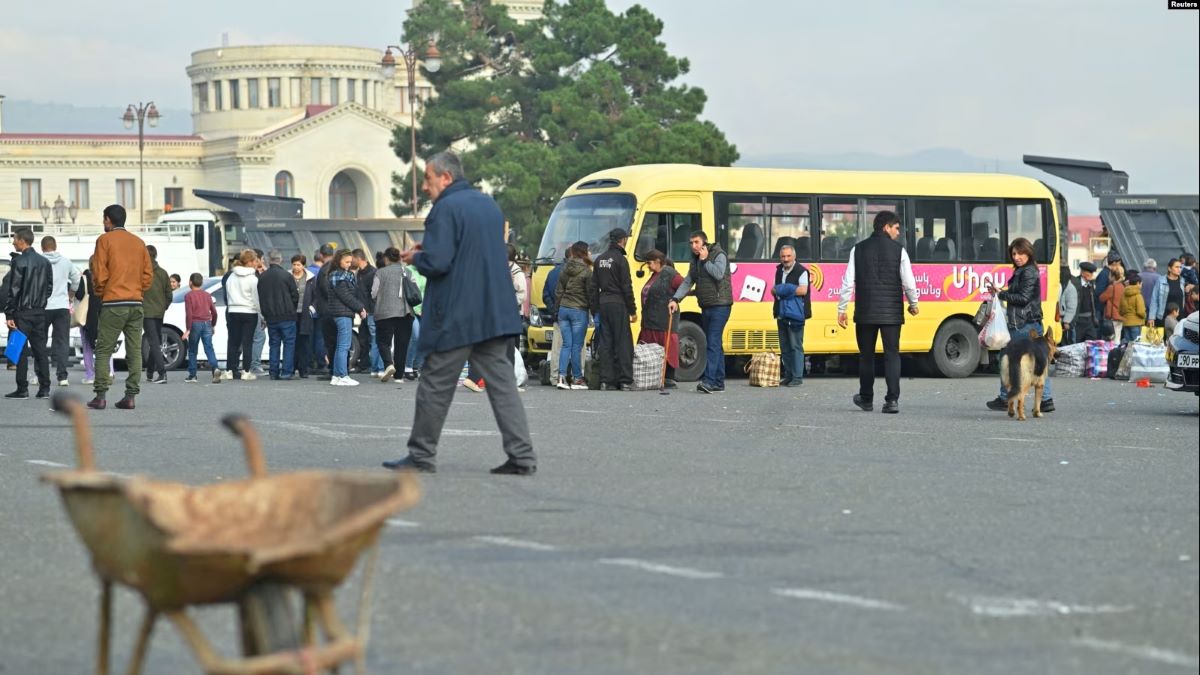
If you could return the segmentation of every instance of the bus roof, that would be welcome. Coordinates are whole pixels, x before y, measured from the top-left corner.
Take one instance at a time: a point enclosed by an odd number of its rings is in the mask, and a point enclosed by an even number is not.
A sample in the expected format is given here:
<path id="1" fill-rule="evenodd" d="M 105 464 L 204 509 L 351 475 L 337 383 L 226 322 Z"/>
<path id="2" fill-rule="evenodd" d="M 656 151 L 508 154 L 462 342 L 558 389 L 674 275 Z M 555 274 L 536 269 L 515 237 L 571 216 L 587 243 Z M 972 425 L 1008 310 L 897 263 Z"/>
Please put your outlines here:
<path id="1" fill-rule="evenodd" d="M 634 192 L 641 197 L 665 191 L 691 191 L 862 195 L 867 196 L 912 196 L 1050 198 L 1052 194 L 1044 184 L 1034 178 L 998 173 L 958 173 L 775 169 L 732 167 L 712 167 L 688 164 L 650 164 L 611 168 L 588 175 L 569 187 L 564 196 L 602 192 Z M 580 187 L 595 182 L 594 186 Z"/>

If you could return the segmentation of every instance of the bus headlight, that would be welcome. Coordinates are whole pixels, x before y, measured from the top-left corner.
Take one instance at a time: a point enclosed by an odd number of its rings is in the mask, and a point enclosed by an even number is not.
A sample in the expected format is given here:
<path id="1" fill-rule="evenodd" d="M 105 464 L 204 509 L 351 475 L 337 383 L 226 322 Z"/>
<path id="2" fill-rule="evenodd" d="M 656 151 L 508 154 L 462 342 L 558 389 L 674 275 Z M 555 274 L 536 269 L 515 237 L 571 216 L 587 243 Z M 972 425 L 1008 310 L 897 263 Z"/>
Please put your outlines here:
<path id="1" fill-rule="evenodd" d="M 542 327 L 542 320 L 539 311 L 537 307 L 531 305 L 530 310 L 530 316 L 529 318 L 530 326 L 535 327 Z"/>

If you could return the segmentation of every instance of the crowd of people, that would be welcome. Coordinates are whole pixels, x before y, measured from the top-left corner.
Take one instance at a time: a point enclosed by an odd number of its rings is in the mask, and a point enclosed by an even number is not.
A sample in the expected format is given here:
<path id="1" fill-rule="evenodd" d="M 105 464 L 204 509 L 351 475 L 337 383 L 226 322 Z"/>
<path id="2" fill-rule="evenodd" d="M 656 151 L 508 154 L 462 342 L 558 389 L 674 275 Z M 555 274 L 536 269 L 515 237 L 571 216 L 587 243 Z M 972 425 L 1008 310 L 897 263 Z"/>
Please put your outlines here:
<path id="1" fill-rule="evenodd" d="M 1145 260 L 1141 270 L 1128 269 L 1120 253 L 1112 250 L 1106 257 L 1103 269 L 1090 262 L 1081 262 L 1079 276 L 1071 278 L 1063 289 L 1058 307 L 1059 319 L 1063 333 L 1062 344 L 1071 344 L 1093 340 L 1110 340 L 1126 343 L 1138 340 L 1144 327 L 1161 328 L 1169 335 L 1179 320 L 1197 310 L 1199 286 L 1195 255 L 1188 253 L 1168 260 L 1165 273 L 1159 273 L 1157 261 L 1152 258 Z"/>

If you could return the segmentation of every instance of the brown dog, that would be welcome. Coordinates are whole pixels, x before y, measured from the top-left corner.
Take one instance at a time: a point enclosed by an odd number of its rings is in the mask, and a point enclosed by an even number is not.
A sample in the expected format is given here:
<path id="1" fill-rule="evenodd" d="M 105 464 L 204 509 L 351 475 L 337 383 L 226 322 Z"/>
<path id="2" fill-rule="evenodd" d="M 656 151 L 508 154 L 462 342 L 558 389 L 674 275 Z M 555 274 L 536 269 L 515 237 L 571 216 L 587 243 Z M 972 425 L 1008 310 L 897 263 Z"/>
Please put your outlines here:
<path id="1" fill-rule="evenodd" d="M 1035 331 L 1031 331 L 1027 339 L 1013 339 L 1004 350 L 1000 364 L 1003 385 L 1007 389 L 1008 417 L 1016 417 L 1021 421 L 1025 421 L 1025 399 L 1031 387 L 1035 390 L 1033 406 L 1035 417 L 1042 417 L 1041 403 L 1045 380 L 1049 373 L 1049 367 L 1056 353 L 1056 343 L 1052 327 L 1042 337 L 1038 337 Z"/>

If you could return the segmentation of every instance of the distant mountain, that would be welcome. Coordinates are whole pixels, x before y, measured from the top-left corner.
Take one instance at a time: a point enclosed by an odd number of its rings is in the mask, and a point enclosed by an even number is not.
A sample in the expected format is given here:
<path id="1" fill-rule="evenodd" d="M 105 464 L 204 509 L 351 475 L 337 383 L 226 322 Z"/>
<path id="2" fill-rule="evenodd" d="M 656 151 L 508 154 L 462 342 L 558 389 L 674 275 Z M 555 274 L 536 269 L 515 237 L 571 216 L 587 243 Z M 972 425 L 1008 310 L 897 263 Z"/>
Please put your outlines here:
<path id="1" fill-rule="evenodd" d="M 125 133 L 122 118 L 125 111 L 124 107 L 85 107 L 56 103 L 41 103 L 24 100 L 6 99 L 3 104 L 3 131 L 14 133 Z M 179 109 L 160 109 L 159 125 L 153 129 L 151 133 L 172 134 L 192 134 L 192 120 L 190 111 Z"/>
<path id="2" fill-rule="evenodd" d="M 1043 181 L 1063 193 L 1067 199 L 1069 215 L 1094 215 L 1099 213 L 1097 200 L 1091 196 L 1087 189 L 1023 164 L 1020 160 L 979 158 L 955 149 L 929 149 L 902 156 L 888 156 L 866 153 L 825 154 L 793 153 L 777 153 L 745 156 L 736 165 L 766 168 L 787 168 L 806 169 L 916 171 L 999 173 L 1027 176 Z"/>

